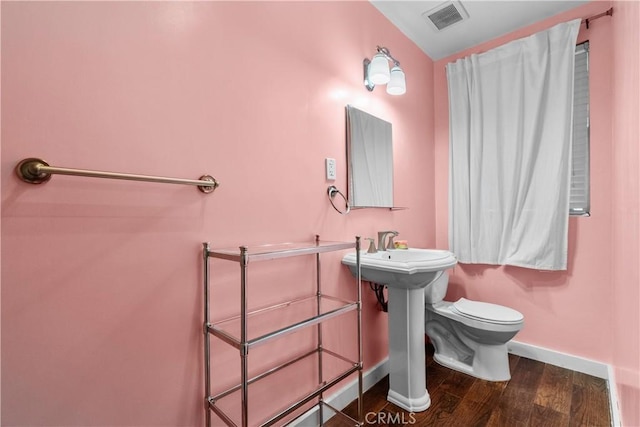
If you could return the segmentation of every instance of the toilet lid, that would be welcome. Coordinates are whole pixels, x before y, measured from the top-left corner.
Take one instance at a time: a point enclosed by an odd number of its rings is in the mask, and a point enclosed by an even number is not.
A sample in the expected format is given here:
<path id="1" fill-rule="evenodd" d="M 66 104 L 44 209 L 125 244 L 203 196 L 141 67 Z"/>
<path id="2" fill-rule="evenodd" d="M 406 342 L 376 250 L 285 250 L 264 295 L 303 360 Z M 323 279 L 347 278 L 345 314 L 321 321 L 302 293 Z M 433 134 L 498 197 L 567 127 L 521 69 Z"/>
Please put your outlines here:
<path id="1" fill-rule="evenodd" d="M 473 318 L 496 323 L 520 323 L 523 319 L 523 315 L 519 312 L 513 309 L 499 305 L 488 303 L 469 300 L 461 297 L 457 302 L 453 303 L 453 307 L 462 315 Z"/>

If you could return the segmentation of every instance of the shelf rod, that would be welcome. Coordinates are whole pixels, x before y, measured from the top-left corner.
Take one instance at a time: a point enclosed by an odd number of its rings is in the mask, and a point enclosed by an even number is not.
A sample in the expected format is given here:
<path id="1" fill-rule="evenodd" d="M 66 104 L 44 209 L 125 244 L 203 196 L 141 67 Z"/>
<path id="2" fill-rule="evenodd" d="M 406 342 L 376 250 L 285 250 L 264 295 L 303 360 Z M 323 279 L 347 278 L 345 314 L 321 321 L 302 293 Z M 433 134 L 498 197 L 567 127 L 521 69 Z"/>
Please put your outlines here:
<path id="1" fill-rule="evenodd" d="M 200 191 L 204 193 L 212 193 L 220 184 L 216 179 L 209 175 L 203 175 L 197 180 L 145 175 L 132 174 L 113 172 L 78 169 L 51 166 L 43 160 L 38 158 L 26 158 L 19 162 L 15 169 L 17 175 L 22 181 L 33 184 L 41 184 L 49 181 L 52 174 L 58 174 L 63 175 L 125 180 L 149 182 L 188 185 L 197 186 Z"/>
<path id="2" fill-rule="evenodd" d="M 207 397 L 211 394 L 210 361 L 210 336 L 208 330 L 210 322 L 209 306 L 210 280 L 210 265 L 208 255 L 210 248 L 209 242 L 203 242 L 203 279 L 204 301 L 204 320 L 203 325 L 204 331 L 204 357 L 205 393 Z M 205 417 L 206 427 L 211 427 L 211 412 L 205 408 Z M 210 402 L 207 402 L 208 406 L 210 406 Z"/>

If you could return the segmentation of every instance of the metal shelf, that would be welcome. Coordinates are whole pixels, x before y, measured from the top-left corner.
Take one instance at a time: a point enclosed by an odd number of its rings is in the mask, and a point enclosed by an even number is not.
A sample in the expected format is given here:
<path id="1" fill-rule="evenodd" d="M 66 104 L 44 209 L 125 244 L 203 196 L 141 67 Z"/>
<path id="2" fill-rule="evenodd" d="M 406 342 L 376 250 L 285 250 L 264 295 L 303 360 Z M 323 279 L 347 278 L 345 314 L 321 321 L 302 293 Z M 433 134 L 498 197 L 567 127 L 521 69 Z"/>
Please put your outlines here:
<path id="1" fill-rule="evenodd" d="M 216 249 L 209 250 L 208 255 L 209 257 L 228 260 L 238 262 L 242 261 L 243 254 L 246 254 L 247 261 L 261 261 L 294 256 L 307 255 L 355 248 L 355 243 L 351 242 L 319 241 L 311 244 L 307 243 L 285 243 L 250 246 L 241 246 L 236 248 Z"/>
<path id="2" fill-rule="evenodd" d="M 314 325 L 334 317 L 357 309 L 357 302 L 352 302 L 325 295 L 314 296 L 289 301 L 276 305 L 256 310 L 247 314 L 247 340 L 245 345 L 250 348 L 306 327 Z M 239 349 L 243 344 L 241 340 L 241 317 L 240 315 L 220 321 L 208 326 L 208 331 L 229 344 Z M 267 329 L 267 325 L 277 325 L 277 320 L 286 320 L 286 323 Z"/>
<path id="3" fill-rule="evenodd" d="M 355 242 L 320 241 L 317 235 L 313 243 L 287 243 L 228 249 L 210 249 L 209 244 L 204 242 L 204 329 L 205 391 L 206 425 L 211 427 L 211 412 L 216 413 L 226 425 L 247 427 L 251 425 L 270 426 L 290 415 L 314 400 L 319 409 L 319 419 L 323 420 L 323 405 L 334 411 L 323 399 L 323 393 L 353 373 L 358 372 L 358 420 L 354 422 L 362 425 L 363 413 L 362 401 L 363 385 L 362 379 L 361 280 L 359 272 L 356 278 L 356 301 L 349 301 L 322 294 L 320 279 L 320 253 L 352 249 L 360 254 L 360 238 L 356 237 Z M 252 261 L 263 261 L 302 255 L 314 255 L 316 260 L 316 290 L 314 295 L 290 300 L 249 312 L 247 305 L 248 293 L 247 276 L 248 264 Z M 249 377 L 248 362 L 250 349 L 266 342 L 314 325 L 317 327 L 315 349 L 253 377 Z M 239 314 L 230 318 L 214 322 L 210 321 L 209 304 L 210 258 L 233 261 L 240 264 L 240 307 Z M 211 335 L 240 350 L 240 383 L 224 392 L 211 395 L 210 340 Z M 353 311 L 357 312 L 357 361 L 352 361 L 323 347 L 321 323 L 325 321 Z M 287 371 L 292 373 L 282 393 L 296 393 L 294 402 L 270 414 L 261 414 L 248 410 L 264 380 L 276 372 L 285 375 Z M 292 383 L 304 378 L 299 372 L 315 375 L 316 385 L 302 390 L 293 389 Z M 267 389 L 266 400 L 252 408 L 259 412 L 273 397 L 273 390 Z M 330 367 L 342 365 L 338 372 L 329 373 L 324 363 L 327 358 L 332 360 Z M 223 402 L 232 402 L 231 407 L 239 416 L 230 416 L 233 410 L 225 409 Z M 305 370 L 304 363 L 310 364 Z M 360 261 L 357 255 L 358 266 Z"/>
<path id="4" fill-rule="evenodd" d="M 274 387 L 265 380 L 271 375 L 276 373 L 295 380 L 286 382 L 286 389 L 295 391 L 296 397 L 291 404 L 286 405 L 271 412 L 265 411 L 261 413 L 253 410 L 248 420 L 250 425 L 264 427 L 270 426 L 286 417 L 341 381 L 360 369 L 360 363 L 348 359 L 326 349 L 315 349 L 309 352 L 296 357 L 281 365 L 264 372 L 248 380 L 249 390 L 249 400 L 266 396 L 270 398 L 274 392 Z M 242 388 L 242 383 L 208 398 L 209 408 L 230 425 L 240 425 L 237 403 L 241 400 L 239 395 Z M 313 384 L 303 381 L 297 373 L 302 369 L 315 370 L 319 363 L 332 364 L 338 367 L 328 375 L 329 379 Z"/>

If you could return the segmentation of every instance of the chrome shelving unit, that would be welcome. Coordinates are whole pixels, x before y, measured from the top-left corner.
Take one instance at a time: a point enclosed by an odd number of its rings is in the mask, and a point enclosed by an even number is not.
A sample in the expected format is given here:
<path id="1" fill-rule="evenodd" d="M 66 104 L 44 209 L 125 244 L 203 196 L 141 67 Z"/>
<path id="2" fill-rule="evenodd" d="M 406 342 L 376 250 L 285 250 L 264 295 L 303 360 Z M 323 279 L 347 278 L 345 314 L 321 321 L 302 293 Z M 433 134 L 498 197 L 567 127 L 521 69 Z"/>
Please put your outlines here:
<path id="1" fill-rule="evenodd" d="M 320 254 L 340 250 L 355 249 L 359 267 L 360 237 L 356 237 L 355 242 L 321 241 L 318 235 L 312 243 L 290 243 L 252 247 L 243 246 L 232 249 L 211 249 L 209 243 L 203 243 L 204 273 L 204 322 L 205 398 L 206 426 L 211 427 L 213 411 L 226 425 L 249 427 L 249 389 L 267 377 L 297 366 L 312 366 L 317 372 L 319 381 L 315 386 L 286 407 L 276 410 L 256 425 L 263 427 L 274 425 L 310 402 L 315 401 L 319 412 L 319 420 L 323 421 L 323 407 L 327 407 L 356 426 L 363 425 L 362 395 L 363 391 L 362 370 L 361 281 L 358 267 L 356 301 L 348 301 L 322 293 L 320 275 Z M 281 302 L 277 304 L 250 311 L 247 306 L 248 293 L 247 278 L 247 269 L 249 262 L 270 260 L 303 255 L 316 255 L 316 294 Z M 239 315 L 212 323 L 210 319 L 210 258 L 237 262 L 240 266 L 240 310 Z M 313 325 L 317 327 L 317 340 L 315 348 L 302 354 L 293 355 L 285 362 L 250 377 L 248 367 L 249 352 L 252 348 Z M 211 395 L 211 371 L 210 360 L 212 335 L 239 350 L 240 360 L 240 383 L 215 395 Z M 321 322 L 353 311 L 357 312 L 357 360 L 354 361 L 323 347 Z M 352 418 L 332 407 L 323 400 L 323 393 L 357 371 L 358 379 L 358 420 Z M 238 399 L 238 394 L 240 401 L 240 420 L 235 421 L 223 408 L 221 403 L 227 399 Z M 333 366 L 342 366 L 327 379 L 323 367 L 330 358 Z"/>

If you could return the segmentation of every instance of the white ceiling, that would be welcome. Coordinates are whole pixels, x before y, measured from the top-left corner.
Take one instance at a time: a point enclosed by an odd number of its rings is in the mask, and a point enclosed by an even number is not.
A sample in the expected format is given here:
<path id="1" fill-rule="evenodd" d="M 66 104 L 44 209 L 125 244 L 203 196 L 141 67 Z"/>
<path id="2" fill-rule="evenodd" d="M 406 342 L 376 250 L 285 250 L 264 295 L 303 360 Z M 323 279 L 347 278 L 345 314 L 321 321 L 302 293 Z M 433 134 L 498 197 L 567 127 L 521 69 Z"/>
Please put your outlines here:
<path id="1" fill-rule="evenodd" d="M 438 31 L 422 14 L 450 1 L 440 0 L 434 1 L 412 0 L 369 0 L 381 12 L 409 38 L 415 42 L 432 60 L 440 59 L 521 28 L 562 12 L 579 6 L 588 2 L 587 0 L 543 1 L 518 0 L 504 1 L 468 0 L 459 1 L 468 14 L 469 18 Z"/>

